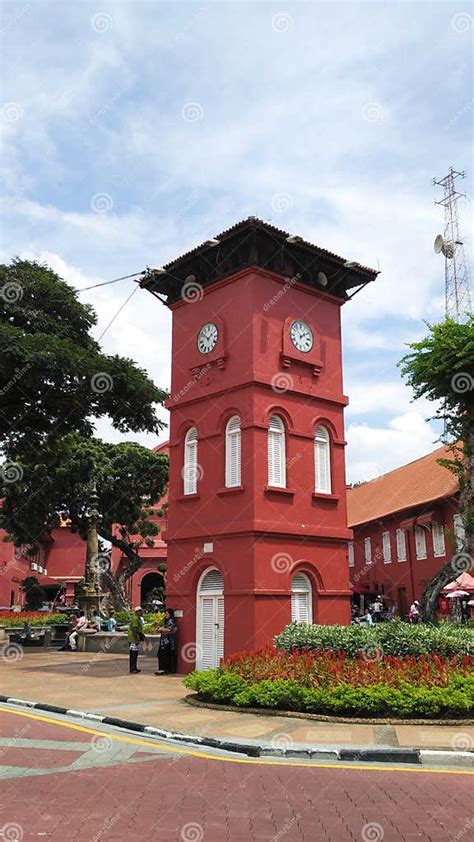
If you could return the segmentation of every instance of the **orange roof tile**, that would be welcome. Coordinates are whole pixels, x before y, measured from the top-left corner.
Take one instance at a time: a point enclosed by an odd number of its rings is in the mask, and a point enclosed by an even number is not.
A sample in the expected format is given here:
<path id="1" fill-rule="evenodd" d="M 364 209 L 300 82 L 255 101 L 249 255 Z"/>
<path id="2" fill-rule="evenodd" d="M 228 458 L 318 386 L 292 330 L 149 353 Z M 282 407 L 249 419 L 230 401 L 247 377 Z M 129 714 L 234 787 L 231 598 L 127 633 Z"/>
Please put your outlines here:
<path id="1" fill-rule="evenodd" d="M 425 504 L 457 493 L 459 489 L 458 478 L 449 470 L 436 461 L 441 458 L 452 459 L 452 454 L 447 446 L 443 446 L 423 457 L 352 489 L 347 490 L 348 523 L 351 527 L 390 515 L 396 512 Z"/>

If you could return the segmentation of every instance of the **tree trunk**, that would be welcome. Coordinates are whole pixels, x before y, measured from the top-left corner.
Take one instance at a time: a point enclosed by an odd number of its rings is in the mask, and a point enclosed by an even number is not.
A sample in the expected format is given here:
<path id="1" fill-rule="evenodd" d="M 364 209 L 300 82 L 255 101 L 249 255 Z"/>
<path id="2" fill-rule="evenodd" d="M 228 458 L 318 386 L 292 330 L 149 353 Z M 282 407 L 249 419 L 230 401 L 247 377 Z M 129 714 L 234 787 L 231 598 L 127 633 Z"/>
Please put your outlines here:
<path id="1" fill-rule="evenodd" d="M 435 575 L 425 588 L 421 602 L 421 608 L 423 619 L 427 622 L 437 624 L 437 605 L 439 596 L 446 585 L 452 582 L 463 572 L 472 573 L 474 569 L 474 428 L 471 424 L 466 438 L 464 451 L 466 456 L 465 481 L 460 483 L 459 510 L 465 530 L 465 537 L 462 548 L 456 549 L 451 559 Z"/>
<path id="2" fill-rule="evenodd" d="M 101 576 L 101 585 L 105 591 L 107 588 L 110 592 L 115 610 L 121 611 L 130 609 L 130 602 L 127 594 L 124 588 L 111 571 L 102 571 Z"/>
<path id="3" fill-rule="evenodd" d="M 105 528 L 101 528 L 101 533 L 105 539 L 111 542 L 113 546 L 119 548 L 129 561 L 125 569 L 118 576 L 109 571 L 107 575 L 107 583 L 111 591 L 113 600 L 116 606 L 120 603 L 121 607 L 117 610 L 128 610 L 130 607 L 130 601 L 127 594 L 126 587 L 126 582 L 133 574 L 139 570 L 142 564 L 142 560 L 138 553 L 134 551 L 130 544 L 114 535 L 113 533 Z"/>

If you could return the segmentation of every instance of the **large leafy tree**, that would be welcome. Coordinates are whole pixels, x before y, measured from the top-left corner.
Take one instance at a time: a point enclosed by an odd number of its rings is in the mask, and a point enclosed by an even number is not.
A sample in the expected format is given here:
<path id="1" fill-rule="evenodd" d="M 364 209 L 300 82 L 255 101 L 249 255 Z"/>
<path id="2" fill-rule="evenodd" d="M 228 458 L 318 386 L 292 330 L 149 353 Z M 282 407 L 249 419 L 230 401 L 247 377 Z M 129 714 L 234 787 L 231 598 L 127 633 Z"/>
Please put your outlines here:
<path id="1" fill-rule="evenodd" d="M 67 512 L 73 528 L 84 536 L 86 531 L 85 510 L 93 479 L 97 484 L 103 517 L 101 534 L 121 549 L 130 562 L 119 582 L 109 575 L 109 584 L 118 602 L 124 599 L 123 578 L 139 566 L 138 547 L 158 530 L 143 501 L 152 506 L 160 497 L 167 482 L 167 460 L 136 444 L 110 445 L 93 438 L 95 420 L 106 415 L 120 432 L 159 432 L 164 426 L 155 411 L 167 396 L 131 359 L 105 354 L 91 334 L 97 320 L 92 307 L 79 301 L 77 293 L 49 268 L 32 261 L 15 260 L 9 265 L 0 265 L 0 448 L 4 461 L 0 468 L 0 497 L 4 499 L 0 512 L 0 524 L 16 544 L 27 544 L 33 549 L 56 524 L 59 511 Z"/>
<path id="2" fill-rule="evenodd" d="M 470 314 L 466 322 L 460 323 L 450 319 L 435 325 L 428 325 L 429 333 L 422 341 L 410 345 L 411 351 L 401 359 L 401 369 L 416 397 L 425 397 L 440 404 L 434 417 L 444 421 L 448 438 L 452 443 L 450 447 L 451 458 L 442 461 L 446 468 L 454 472 L 459 477 L 460 491 L 459 508 L 465 531 L 464 543 L 426 586 L 422 599 L 423 615 L 427 621 L 435 622 L 438 597 L 444 587 L 455 579 L 462 570 L 473 570 L 474 560 L 474 316 Z"/>
<path id="3" fill-rule="evenodd" d="M 91 476 L 95 482 L 102 519 L 99 529 L 101 537 L 121 550 L 127 561 L 118 576 L 102 566 L 102 583 L 111 591 L 116 607 L 127 607 L 126 581 L 141 565 L 140 546 L 153 544 L 153 537 L 158 534 L 159 528 L 152 517 L 152 508 L 160 499 L 166 487 L 168 476 L 168 461 L 165 455 L 156 453 L 136 443 L 112 444 L 70 433 L 55 444 L 54 449 L 43 452 L 41 462 L 30 466 L 13 481 L 3 482 L 4 501 L 0 514 L 0 523 L 15 543 L 35 546 L 58 525 L 59 519 L 65 517 L 70 521 L 70 528 L 85 539 L 88 527 L 87 505 L 91 492 Z"/>
<path id="4" fill-rule="evenodd" d="M 15 259 L 9 266 L 0 265 L 0 443 L 6 450 L 28 444 L 38 447 L 51 435 L 61 436 L 72 430 L 89 436 L 94 430 L 94 419 L 108 415 L 115 427 L 122 432 L 139 431 L 158 432 L 163 426 L 156 415 L 156 405 L 162 403 L 166 395 L 132 360 L 115 355 L 105 355 L 90 332 L 98 320 L 92 307 L 79 301 L 77 292 L 69 286 L 52 270 L 35 262 Z"/>

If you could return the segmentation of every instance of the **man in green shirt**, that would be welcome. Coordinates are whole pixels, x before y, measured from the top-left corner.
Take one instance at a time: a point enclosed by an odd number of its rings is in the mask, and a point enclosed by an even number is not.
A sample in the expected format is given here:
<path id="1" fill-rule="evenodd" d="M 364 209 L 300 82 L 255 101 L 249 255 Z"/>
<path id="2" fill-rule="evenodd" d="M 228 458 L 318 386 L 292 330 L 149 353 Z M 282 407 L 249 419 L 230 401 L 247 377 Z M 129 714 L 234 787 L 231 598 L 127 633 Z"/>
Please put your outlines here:
<path id="1" fill-rule="evenodd" d="M 142 672 L 137 667 L 138 656 L 139 652 L 139 642 L 144 639 L 143 630 L 143 621 L 142 617 L 143 613 L 143 609 L 139 606 L 137 606 L 131 619 L 128 630 L 129 654 L 129 672 L 132 674 L 136 674 Z"/>

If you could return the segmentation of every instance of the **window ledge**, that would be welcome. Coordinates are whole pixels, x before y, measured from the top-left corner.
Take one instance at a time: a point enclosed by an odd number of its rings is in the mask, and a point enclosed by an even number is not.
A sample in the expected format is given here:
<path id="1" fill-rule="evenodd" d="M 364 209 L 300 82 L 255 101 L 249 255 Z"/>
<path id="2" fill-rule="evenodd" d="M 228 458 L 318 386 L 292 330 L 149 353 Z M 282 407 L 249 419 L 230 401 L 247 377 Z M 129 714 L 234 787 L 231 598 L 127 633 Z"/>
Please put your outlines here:
<path id="1" fill-rule="evenodd" d="M 272 492 L 278 493 L 289 496 L 293 496 L 295 493 L 294 489 L 290 489 L 285 487 L 282 487 L 267 485 L 264 486 L 264 491 L 267 492 L 274 493 Z"/>
<path id="2" fill-rule="evenodd" d="M 200 494 L 198 493 L 195 493 L 191 494 L 183 494 L 177 497 L 176 500 L 180 502 L 190 501 L 193 500 L 200 499 Z"/>
<path id="3" fill-rule="evenodd" d="M 215 492 L 219 495 L 223 495 L 231 493 L 240 492 L 244 491 L 245 487 L 243 485 L 239 485 L 237 486 L 223 487 L 219 489 Z"/>
<path id="4" fill-rule="evenodd" d="M 336 502 L 340 499 L 339 495 L 331 494 L 320 492 L 313 492 L 312 495 L 313 500 L 324 500 Z"/>

